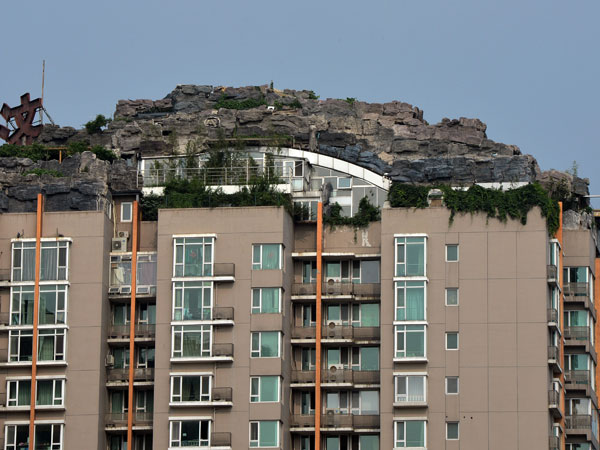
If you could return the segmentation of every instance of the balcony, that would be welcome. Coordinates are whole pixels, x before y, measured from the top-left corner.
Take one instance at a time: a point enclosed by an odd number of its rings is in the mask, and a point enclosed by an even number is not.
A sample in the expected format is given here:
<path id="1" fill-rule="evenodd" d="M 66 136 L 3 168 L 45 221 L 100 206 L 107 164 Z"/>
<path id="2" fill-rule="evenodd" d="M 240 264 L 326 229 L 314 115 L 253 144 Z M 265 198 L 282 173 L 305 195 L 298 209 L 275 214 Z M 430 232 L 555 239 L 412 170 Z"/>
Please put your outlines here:
<path id="1" fill-rule="evenodd" d="M 570 283 L 564 283 L 564 301 L 566 306 L 570 304 L 579 304 L 584 306 L 592 315 L 596 320 L 596 313 L 593 300 L 590 296 L 590 292 L 589 283 L 585 282 L 572 282 Z"/>
<path id="2" fill-rule="evenodd" d="M 213 343 L 212 348 L 212 357 L 228 357 L 233 358 L 234 353 L 233 352 L 233 347 L 234 347 L 232 343 Z"/>
<path id="3" fill-rule="evenodd" d="M 232 281 L 235 277 L 235 263 L 213 263 L 213 277 L 226 278 L 221 281 Z"/>
<path id="4" fill-rule="evenodd" d="M 548 308 L 547 311 L 547 319 L 548 323 L 555 327 L 558 327 L 559 321 L 559 319 L 558 310 L 554 308 Z"/>
<path id="5" fill-rule="evenodd" d="M 355 300 L 379 300 L 382 286 L 378 283 L 360 283 L 338 282 L 324 282 L 322 285 L 322 295 L 324 300 L 331 299 L 337 297 L 350 297 Z M 292 299 L 297 300 L 312 300 L 316 293 L 316 283 L 294 283 L 292 286 Z"/>
<path id="6" fill-rule="evenodd" d="M 380 416 L 378 415 L 340 414 L 331 410 L 321 416 L 321 428 L 333 428 L 333 431 L 337 431 L 341 428 L 353 429 L 355 430 L 372 429 L 378 429 L 380 425 Z"/>
<path id="7" fill-rule="evenodd" d="M 578 431 L 588 432 L 592 432 L 592 415 L 569 415 L 565 417 L 565 423 L 568 433 L 575 433 Z"/>
<path id="8" fill-rule="evenodd" d="M 549 436 L 549 450 L 560 450 L 561 448 L 560 438 L 556 436 Z"/>
<path id="9" fill-rule="evenodd" d="M 219 321 L 223 321 L 227 324 L 233 325 L 234 317 L 234 307 L 213 307 L 212 312 L 212 320 Z"/>
<path id="10" fill-rule="evenodd" d="M 584 347 L 586 352 L 588 352 L 595 362 L 597 357 L 594 345 L 592 345 L 591 338 L 591 332 L 589 326 L 570 326 L 568 327 L 564 327 L 565 345 L 571 347 L 581 346 Z"/>
<path id="11" fill-rule="evenodd" d="M 398 408 L 423 407 L 427 407 L 427 403 L 426 398 L 424 393 L 419 394 L 415 394 L 411 395 L 403 394 L 396 394 L 394 400 L 393 406 Z"/>
<path id="12" fill-rule="evenodd" d="M 127 411 L 122 413 L 109 413 L 105 414 L 105 424 L 106 428 L 110 428 L 127 427 L 128 425 L 128 415 Z"/>
<path id="13" fill-rule="evenodd" d="M 315 370 L 292 370 L 291 375 L 291 383 L 302 384 L 314 384 L 315 382 L 316 373 Z"/>
<path id="14" fill-rule="evenodd" d="M 316 339 L 316 327 L 306 327 L 294 326 L 291 331 L 291 338 L 294 339 L 312 339 L 312 340 Z"/>
<path id="15" fill-rule="evenodd" d="M 553 346 L 548 346 L 548 362 L 549 366 L 553 369 L 554 372 L 556 372 L 560 373 L 562 370 L 560 364 L 559 354 L 559 350 L 558 346 L 552 345 Z"/>
<path id="16" fill-rule="evenodd" d="M 110 340 L 116 340 L 129 339 L 130 333 L 130 327 L 129 323 L 124 325 L 111 325 L 108 330 L 108 334 L 107 338 Z M 153 340 L 155 337 L 155 324 L 135 324 L 135 338 L 138 339 Z"/>
<path id="17" fill-rule="evenodd" d="M 572 370 L 568 371 L 565 371 L 565 382 L 567 390 L 589 390 L 591 387 L 591 376 L 589 370 Z"/>
<path id="18" fill-rule="evenodd" d="M 292 414 L 291 419 L 290 428 L 314 428 L 315 424 L 315 418 L 314 414 Z"/>
<path id="19" fill-rule="evenodd" d="M 151 426 L 153 421 L 153 413 L 151 412 L 137 412 L 137 410 L 134 414 L 133 420 L 134 426 Z"/>
<path id="20" fill-rule="evenodd" d="M 552 414 L 555 418 L 559 418 L 563 416 L 560 407 L 560 392 L 553 389 L 548 391 L 548 401 L 549 409 Z"/>
<path id="21" fill-rule="evenodd" d="M 372 384 L 378 384 L 380 381 L 380 370 L 354 370 L 350 368 L 338 368 L 335 366 L 330 367 L 332 368 L 322 370 L 321 375 L 321 381 L 325 384 L 355 384 L 359 385 Z"/>
<path id="22" fill-rule="evenodd" d="M 322 327 L 322 338 L 325 340 L 343 340 L 366 341 L 379 341 L 380 337 L 380 327 L 361 327 L 339 324 L 335 322 L 331 322 L 327 325 Z"/>
<path id="23" fill-rule="evenodd" d="M 107 370 L 107 381 L 111 382 L 120 381 L 128 382 L 129 378 L 129 368 L 112 368 Z M 154 368 L 134 368 L 134 381 L 143 382 L 154 381 Z"/>
<path id="24" fill-rule="evenodd" d="M 211 393 L 211 401 L 213 402 L 226 403 L 231 404 L 233 396 L 232 395 L 232 387 L 219 387 L 221 388 L 213 387 Z"/>
<path id="25" fill-rule="evenodd" d="M 558 281 L 557 272 L 557 266 L 553 265 L 547 265 L 547 279 L 549 284 L 553 285 L 557 285 Z"/>
<path id="26" fill-rule="evenodd" d="M 211 447 L 231 447 L 231 432 L 211 432 Z"/>

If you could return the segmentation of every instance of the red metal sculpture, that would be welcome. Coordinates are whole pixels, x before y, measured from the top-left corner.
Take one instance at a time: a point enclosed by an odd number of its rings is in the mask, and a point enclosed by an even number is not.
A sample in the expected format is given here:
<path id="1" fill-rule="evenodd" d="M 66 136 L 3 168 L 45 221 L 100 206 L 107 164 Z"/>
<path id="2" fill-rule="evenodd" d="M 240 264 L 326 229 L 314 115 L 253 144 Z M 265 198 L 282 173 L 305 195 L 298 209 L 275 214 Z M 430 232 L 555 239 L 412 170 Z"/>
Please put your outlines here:
<path id="1" fill-rule="evenodd" d="M 6 141 L 10 144 L 21 145 L 29 145 L 33 143 L 34 138 L 41 134 L 42 124 L 34 124 L 34 120 L 37 113 L 42 114 L 42 100 L 38 98 L 31 101 L 29 92 L 21 96 L 21 105 L 13 108 L 4 103 L 0 111 L 0 115 L 7 121 L 7 123 L 12 125 L 12 130 L 6 126 L 0 125 L 0 138 Z"/>

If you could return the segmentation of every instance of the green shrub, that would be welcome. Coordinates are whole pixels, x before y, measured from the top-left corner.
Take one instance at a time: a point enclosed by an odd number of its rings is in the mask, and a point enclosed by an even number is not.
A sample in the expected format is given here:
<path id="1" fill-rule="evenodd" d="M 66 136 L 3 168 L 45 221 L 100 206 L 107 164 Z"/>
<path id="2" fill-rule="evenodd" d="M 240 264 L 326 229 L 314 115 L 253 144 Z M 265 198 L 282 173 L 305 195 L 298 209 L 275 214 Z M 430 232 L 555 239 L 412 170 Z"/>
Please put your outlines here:
<path id="1" fill-rule="evenodd" d="M 308 94 L 308 98 L 312 100 L 317 100 L 321 97 L 318 95 L 316 95 L 314 91 L 310 90 Z"/>
<path id="2" fill-rule="evenodd" d="M 84 125 L 89 135 L 90 134 L 96 134 L 101 132 L 103 127 L 106 127 L 111 120 L 111 119 L 107 118 L 103 115 L 99 113 L 94 120 L 88 122 Z"/>
<path id="3" fill-rule="evenodd" d="M 360 200 L 358 212 L 353 217 L 345 217 L 341 215 L 342 207 L 337 203 L 331 205 L 329 213 L 323 217 L 323 223 L 333 227 L 340 225 L 352 226 L 356 228 L 366 228 L 370 222 L 379 221 L 381 220 L 381 216 L 379 208 L 370 203 L 367 197 L 364 197 Z"/>
<path id="4" fill-rule="evenodd" d="M 52 150 L 41 144 L 34 143 L 28 146 L 19 146 L 7 144 L 0 146 L 0 157 L 13 157 L 28 158 L 35 162 L 40 161 L 59 160 L 59 150 L 53 149 Z M 85 151 L 90 151 L 96 155 L 98 159 L 111 162 L 119 158 L 111 151 L 101 146 L 94 146 L 90 148 L 86 142 L 73 142 L 68 145 L 66 149 L 62 150 L 63 158 L 70 156 L 76 153 L 81 153 Z"/>
<path id="5" fill-rule="evenodd" d="M 45 175 L 49 175 L 53 177 L 63 177 L 64 175 L 60 172 L 56 170 L 39 168 L 34 168 L 36 169 L 31 169 L 23 173 L 23 175 L 27 175 L 32 174 L 39 176 Z"/>
<path id="6" fill-rule="evenodd" d="M 348 97 L 344 100 L 351 106 L 355 103 L 356 99 L 354 98 Z"/>
<path id="7" fill-rule="evenodd" d="M 408 184 L 394 183 L 391 188 L 388 194 L 388 199 L 392 207 L 409 207 L 424 208 L 428 206 L 428 193 L 431 187 L 423 186 L 417 186 Z"/>

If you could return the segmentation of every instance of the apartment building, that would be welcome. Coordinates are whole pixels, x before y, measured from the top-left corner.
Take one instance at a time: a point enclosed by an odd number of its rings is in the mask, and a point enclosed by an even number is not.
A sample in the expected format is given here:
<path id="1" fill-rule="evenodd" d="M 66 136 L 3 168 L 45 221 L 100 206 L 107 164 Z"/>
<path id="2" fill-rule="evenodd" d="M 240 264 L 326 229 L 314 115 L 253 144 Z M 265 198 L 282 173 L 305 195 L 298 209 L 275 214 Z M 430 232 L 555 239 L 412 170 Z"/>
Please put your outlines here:
<path id="1" fill-rule="evenodd" d="M 331 201 L 345 196 L 349 214 L 369 188 L 379 200 L 388 185 L 375 175 L 320 158 L 310 167 L 290 164 L 290 192 L 310 209 L 308 219 L 296 223 L 283 207 L 233 207 L 159 210 L 158 221 L 142 221 L 138 205 L 139 193 L 116 193 L 111 211 L 45 211 L 39 196 L 37 213 L 8 213 L 0 216 L 0 432 L 5 450 L 33 449 L 163 450 L 183 447 L 216 449 L 275 448 L 286 450 L 373 450 L 382 448 L 598 450 L 598 402 L 596 392 L 596 278 L 598 247 L 595 233 L 588 228 L 562 229 L 551 237 L 538 209 L 530 212 L 526 225 L 510 220 L 502 222 L 478 214 L 453 217 L 440 200 L 423 209 L 383 207 L 381 219 L 365 228 L 331 227 L 322 223 L 322 185 L 337 183 Z"/>

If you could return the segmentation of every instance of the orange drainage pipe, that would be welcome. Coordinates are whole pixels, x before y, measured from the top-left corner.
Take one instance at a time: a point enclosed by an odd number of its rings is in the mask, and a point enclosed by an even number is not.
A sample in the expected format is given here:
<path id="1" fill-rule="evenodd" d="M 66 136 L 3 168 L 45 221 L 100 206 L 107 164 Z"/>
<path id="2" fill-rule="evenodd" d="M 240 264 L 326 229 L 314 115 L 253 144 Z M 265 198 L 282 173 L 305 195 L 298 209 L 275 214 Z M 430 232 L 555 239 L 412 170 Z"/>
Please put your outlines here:
<path id="1" fill-rule="evenodd" d="M 130 318 L 129 360 L 128 408 L 128 419 L 127 438 L 128 448 L 133 448 L 133 414 L 135 406 L 134 403 L 134 374 L 135 352 L 135 322 L 136 300 L 137 272 L 137 255 L 139 244 L 139 238 L 140 212 L 138 202 L 134 200 L 132 218 L 133 216 L 132 243 L 131 295 Z"/>
<path id="2" fill-rule="evenodd" d="M 320 450 L 321 446 L 321 437 L 320 433 L 322 404 L 321 406 L 321 344 L 322 322 L 322 264 L 323 230 L 323 206 L 321 201 L 318 204 L 317 218 L 316 245 L 317 250 L 316 255 L 317 274 L 316 283 L 316 337 L 315 398 L 315 450 Z"/>
<path id="3" fill-rule="evenodd" d="M 35 422 L 36 386 L 38 350 L 39 297 L 40 293 L 40 276 L 41 270 L 40 266 L 41 258 L 41 242 L 43 221 L 44 199 L 41 193 L 37 197 L 36 228 L 35 272 L 34 299 L 33 322 L 32 351 L 31 386 L 30 403 L 29 436 L 29 448 L 35 448 Z"/>
<path id="4" fill-rule="evenodd" d="M 559 423 L 564 431 L 565 429 L 565 381 L 564 368 L 565 364 L 564 353 L 564 342 L 563 338 L 564 326 L 564 278 L 563 273 L 558 273 L 557 275 L 560 281 L 559 312 L 558 323 L 561 334 L 559 344 L 559 359 L 562 370 L 559 376 L 559 379 L 561 383 L 561 390 L 560 407 L 562 414 Z M 559 260 L 559 271 L 563 271 L 563 254 L 564 250 L 563 229 L 563 206 L 562 202 L 559 202 L 559 227 L 555 236 L 560 245 Z M 565 435 L 563 432 L 563 437 L 560 444 L 561 450 L 565 450 L 566 443 Z"/>

